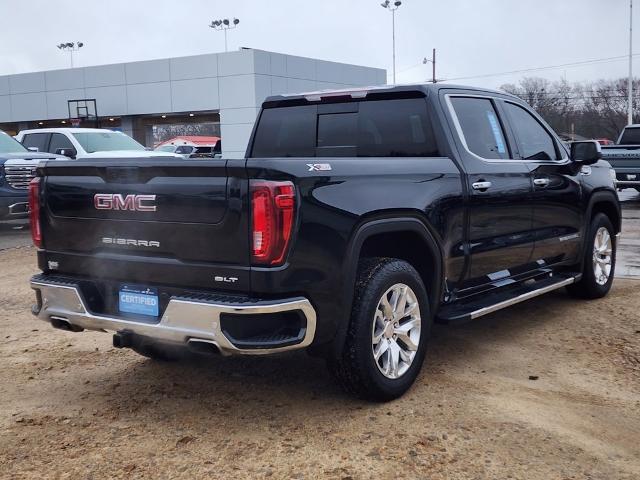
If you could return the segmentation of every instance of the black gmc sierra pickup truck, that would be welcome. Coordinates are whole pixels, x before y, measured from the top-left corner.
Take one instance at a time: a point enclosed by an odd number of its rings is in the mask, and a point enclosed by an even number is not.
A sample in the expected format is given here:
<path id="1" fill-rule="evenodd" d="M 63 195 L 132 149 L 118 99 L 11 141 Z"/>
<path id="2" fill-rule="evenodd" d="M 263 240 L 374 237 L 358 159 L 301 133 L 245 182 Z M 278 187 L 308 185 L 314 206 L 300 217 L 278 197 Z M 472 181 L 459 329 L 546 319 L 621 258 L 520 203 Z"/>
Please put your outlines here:
<path id="1" fill-rule="evenodd" d="M 328 368 L 347 391 L 371 400 L 389 400 L 405 393 L 420 372 L 433 320 L 446 323 L 467 321 L 562 287 L 575 296 L 592 299 L 607 295 L 613 279 L 621 214 L 612 172 L 595 141 L 573 143 L 569 152 L 540 117 L 516 97 L 497 92 L 441 84 L 387 87 L 270 97 L 263 103 L 245 158 L 220 160 L 116 159 L 42 162 L 30 187 L 32 229 L 41 273 L 30 280 L 37 299 L 32 312 L 57 328 L 73 331 L 86 329 L 112 331 L 114 346 L 127 347 L 152 358 L 169 358 L 186 349 L 227 354 L 268 354 L 303 348 L 327 359 Z"/>

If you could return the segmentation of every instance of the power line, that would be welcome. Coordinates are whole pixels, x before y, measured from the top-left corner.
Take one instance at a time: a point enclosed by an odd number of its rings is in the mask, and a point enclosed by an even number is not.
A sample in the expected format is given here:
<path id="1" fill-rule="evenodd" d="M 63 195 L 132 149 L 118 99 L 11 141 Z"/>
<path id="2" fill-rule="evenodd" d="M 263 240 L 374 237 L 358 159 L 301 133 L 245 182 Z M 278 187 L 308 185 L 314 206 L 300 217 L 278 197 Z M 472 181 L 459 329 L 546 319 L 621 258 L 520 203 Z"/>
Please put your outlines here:
<path id="1" fill-rule="evenodd" d="M 507 75 L 554 69 L 579 66 L 615 62 L 629 59 L 627 54 L 623 56 L 609 57 L 576 62 L 540 67 L 530 68 L 510 71 L 486 74 L 482 74 L 473 76 L 459 77 L 448 78 L 444 81 L 452 81 L 485 78 Z M 640 54 L 635 54 L 632 56 L 640 56 Z"/>

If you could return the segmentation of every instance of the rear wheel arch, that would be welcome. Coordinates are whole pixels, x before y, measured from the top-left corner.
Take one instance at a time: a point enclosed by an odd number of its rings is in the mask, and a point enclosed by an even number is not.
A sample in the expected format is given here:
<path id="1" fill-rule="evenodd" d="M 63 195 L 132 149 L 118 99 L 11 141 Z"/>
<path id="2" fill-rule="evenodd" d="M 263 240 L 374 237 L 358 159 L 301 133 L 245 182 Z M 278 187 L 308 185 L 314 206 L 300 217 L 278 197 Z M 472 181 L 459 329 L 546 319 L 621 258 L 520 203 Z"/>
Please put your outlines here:
<path id="1" fill-rule="evenodd" d="M 431 311 L 435 313 L 442 295 L 443 279 L 443 267 L 444 263 L 442 249 L 430 229 L 421 219 L 411 216 L 370 219 L 356 228 L 346 252 L 346 259 L 343 273 L 345 294 L 345 311 L 350 311 L 355 285 L 359 261 L 363 258 L 370 257 L 379 257 L 396 258 L 407 261 L 418 271 L 427 290 Z M 334 354 L 340 354 L 345 340 L 349 320 L 347 317 L 339 326 L 334 343 Z"/>

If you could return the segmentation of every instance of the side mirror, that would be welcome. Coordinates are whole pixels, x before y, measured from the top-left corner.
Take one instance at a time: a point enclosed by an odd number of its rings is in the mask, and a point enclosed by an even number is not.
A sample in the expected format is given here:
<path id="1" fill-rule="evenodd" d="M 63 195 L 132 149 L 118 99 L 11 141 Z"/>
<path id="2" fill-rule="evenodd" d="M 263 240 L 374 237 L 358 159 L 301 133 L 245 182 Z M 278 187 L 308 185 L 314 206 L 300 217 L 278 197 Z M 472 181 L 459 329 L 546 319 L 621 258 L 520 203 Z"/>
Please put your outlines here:
<path id="1" fill-rule="evenodd" d="M 571 143 L 571 157 L 574 162 L 581 163 L 585 165 L 590 165 L 599 161 L 602 157 L 601 145 L 597 141 L 593 140 L 594 141 L 580 141 Z"/>
<path id="2" fill-rule="evenodd" d="M 71 158 L 75 158 L 77 154 L 76 150 L 73 148 L 66 148 L 68 149 L 62 148 L 58 148 L 60 149 L 56 149 L 55 154 L 65 156 Z"/>
<path id="3" fill-rule="evenodd" d="M 31 152 L 39 152 L 39 148 L 37 147 L 27 147 L 27 150 Z"/>

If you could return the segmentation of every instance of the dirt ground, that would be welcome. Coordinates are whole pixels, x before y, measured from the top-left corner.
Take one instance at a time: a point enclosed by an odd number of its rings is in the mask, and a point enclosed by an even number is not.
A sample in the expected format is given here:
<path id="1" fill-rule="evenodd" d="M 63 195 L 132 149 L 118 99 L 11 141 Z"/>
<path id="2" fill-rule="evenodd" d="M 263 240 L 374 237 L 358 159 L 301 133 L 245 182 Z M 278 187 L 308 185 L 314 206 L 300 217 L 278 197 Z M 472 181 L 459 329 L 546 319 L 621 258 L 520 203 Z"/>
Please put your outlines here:
<path id="1" fill-rule="evenodd" d="M 0 251 L 0 363 L 0 477 L 5 478 L 302 478 L 549 479 L 639 479 L 640 471 L 640 281 L 617 279 L 610 297 L 593 303 L 575 300 L 562 293 L 552 294 L 459 327 L 436 327 L 425 367 L 415 386 L 401 400 L 386 404 L 369 404 L 349 398 L 333 385 L 321 361 L 298 353 L 269 358 L 212 358 L 195 362 L 164 364 L 141 358 L 131 351 L 112 349 L 110 335 L 99 333 L 71 333 L 55 330 L 29 314 L 32 295 L 26 280 L 36 269 L 33 248 L 23 247 Z"/>

